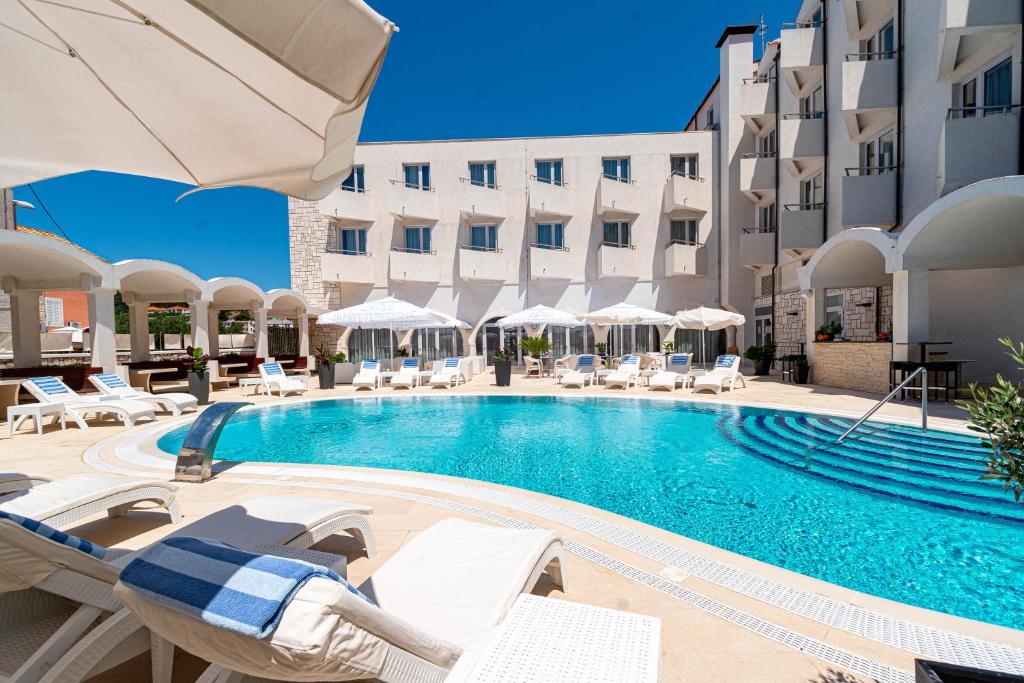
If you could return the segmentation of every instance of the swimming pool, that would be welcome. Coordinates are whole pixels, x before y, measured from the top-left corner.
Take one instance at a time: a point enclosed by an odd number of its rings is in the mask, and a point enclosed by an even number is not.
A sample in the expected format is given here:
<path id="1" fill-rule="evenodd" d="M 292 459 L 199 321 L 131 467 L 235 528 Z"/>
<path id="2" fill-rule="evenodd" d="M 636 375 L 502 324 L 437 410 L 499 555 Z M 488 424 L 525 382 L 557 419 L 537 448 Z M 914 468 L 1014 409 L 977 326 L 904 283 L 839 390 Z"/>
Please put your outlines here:
<path id="1" fill-rule="evenodd" d="M 1024 508 L 997 484 L 979 480 L 985 452 L 974 437 L 870 422 L 841 446 L 812 449 L 830 443 L 851 423 L 846 419 L 782 411 L 617 398 L 596 398 L 432 396 L 321 401 L 251 409 L 238 413 L 223 432 L 216 456 L 229 460 L 330 464 L 410 470 L 472 478 L 555 495 L 609 510 L 734 552 L 870 594 L 1014 628 L 1024 628 L 1024 587 L 1019 580 L 1024 567 Z M 185 433 L 184 426 L 160 438 L 159 447 L 175 454 Z"/>

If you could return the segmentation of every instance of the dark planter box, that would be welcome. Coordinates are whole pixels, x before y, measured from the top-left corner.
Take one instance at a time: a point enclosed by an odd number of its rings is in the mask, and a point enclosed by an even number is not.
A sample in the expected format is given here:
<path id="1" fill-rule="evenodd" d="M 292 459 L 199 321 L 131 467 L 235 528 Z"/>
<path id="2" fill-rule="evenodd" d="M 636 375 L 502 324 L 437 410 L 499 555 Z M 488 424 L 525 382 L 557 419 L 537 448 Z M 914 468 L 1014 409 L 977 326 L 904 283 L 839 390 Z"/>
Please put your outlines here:
<path id="1" fill-rule="evenodd" d="M 754 363 L 755 376 L 765 376 L 770 374 L 770 369 L 773 361 L 757 360 Z"/>
<path id="2" fill-rule="evenodd" d="M 495 360 L 494 363 L 495 378 L 497 386 L 510 386 L 511 380 L 512 360 Z"/>
<path id="3" fill-rule="evenodd" d="M 915 663 L 915 683 L 1024 683 L 1024 676 L 989 671 L 943 663 L 934 662 L 917 659 Z"/>
<path id="4" fill-rule="evenodd" d="M 188 385 L 189 393 L 198 399 L 199 405 L 207 405 L 209 402 L 209 372 L 205 371 L 202 373 L 188 372 Z"/>
<path id="5" fill-rule="evenodd" d="M 323 390 L 333 389 L 335 386 L 335 369 L 333 364 L 322 364 L 318 366 L 317 370 L 319 382 L 319 388 Z"/>
<path id="6" fill-rule="evenodd" d="M 809 377 L 809 365 L 798 366 L 794 365 L 792 369 L 793 377 L 793 381 L 797 384 L 807 384 Z"/>

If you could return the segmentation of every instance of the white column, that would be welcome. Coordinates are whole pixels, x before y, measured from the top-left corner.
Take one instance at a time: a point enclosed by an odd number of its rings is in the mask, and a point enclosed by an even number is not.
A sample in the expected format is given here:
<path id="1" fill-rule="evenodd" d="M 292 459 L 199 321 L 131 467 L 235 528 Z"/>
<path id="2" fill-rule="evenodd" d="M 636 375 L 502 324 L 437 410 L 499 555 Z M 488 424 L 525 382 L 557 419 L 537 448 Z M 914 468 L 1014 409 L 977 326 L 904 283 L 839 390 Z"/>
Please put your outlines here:
<path id="1" fill-rule="evenodd" d="M 41 323 L 39 307 L 40 291 L 16 290 L 10 293 L 11 316 L 13 331 L 13 348 L 14 366 L 18 368 L 36 367 L 41 364 L 41 339 L 40 335 Z"/>
<path id="2" fill-rule="evenodd" d="M 191 333 L 193 347 L 202 349 L 205 353 L 209 353 L 210 347 L 209 306 L 209 302 L 204 300 L 198 300 L 190 302 Z"/>
<path id="3" fill-rule="evenodd" d="M 893 352 L 894 360 L 908 360 L 911 355 L 911 343 L 929 340 L 929 283 L 927 270 L 905 270 L 893 273 Z"/>
<path id="4" fill-rule="evenodd" d="M 805 348 L 811 373 L 813 373 L 816 331 L 824 324 L 826 312 L 825 307 L 826 301 L 825 290 L 821 288 L 803 291 L 805 302 L 805 337 L 806 341 Z"/>
<path id="5" fill-rule="evenodd" d="M 254 305 L 250 308 L 255 318 L 256 328 L 256 335 L 255 354 L 257 358 L 267 358 L 269 354 L 268 323 L 268 314 L 267 309 Z"/>
<path id="6" fill-rule="evenodd" d="M 149 345 L 149 322 L 148 310 L 149 302 L 139 301 L 130 295 L 124 295 L 128 300 L 130 331 L 131 362 L 139 362 L 149 360 L 150 356 Z"/>
<path id="7" fill-rule="evenodd" d="M 213 357 L 219 356 L 221 351 L 219 346 L 220 338 L 220 322 L 219 317 L 220 309 L 214 306 L 210 306 L 207 313 L 209 339 L 206 352 Z"/>
<path id="8" fill-rule="evenodd" d="M 95 367 L 101 367 L 104 372 L 114 372 L 117 365 L 116 349 L 114 301 L 115 289 L 93 289 L 87 293 L 90 310 L 90 335 L 92 340 L 91 355 L 91 364 Z"/>
<path id="9" fill-rule="evenodd" d="M 298 355 L 301 357 L 306 357 L 310 355 L 310 348 L 309 329 L 310 321 L 306 314 L 306 311 L 300 308 L 296 312 L 295 318 L 298 329 Z"/>

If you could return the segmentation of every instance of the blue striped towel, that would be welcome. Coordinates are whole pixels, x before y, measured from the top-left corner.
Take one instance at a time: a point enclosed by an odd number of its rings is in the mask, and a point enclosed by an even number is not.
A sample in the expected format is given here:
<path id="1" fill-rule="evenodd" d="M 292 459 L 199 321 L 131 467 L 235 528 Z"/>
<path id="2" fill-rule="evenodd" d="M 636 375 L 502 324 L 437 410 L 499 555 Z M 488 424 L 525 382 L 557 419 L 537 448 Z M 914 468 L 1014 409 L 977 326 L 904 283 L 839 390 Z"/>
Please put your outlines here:
<path id="1" fill-rule="evenodd" d="M 0 519 L 8 520 L 32 532 L 49 540 L 80 551 L 99 559 L 103 559 L 108 551 L 105 547 L 94 544 L 87 540 L 62 532 L 36 520 L 0 510 Z"/>
<path id="2" fill-rule="evenodd" d="M 280 364 L 275 362 L 276 363 L 266 363 L 262 364 L 264 372 L 268 375 L 283 375 L 284 373 L 282 368 Z"/>
<path id="3" fill-rule="evenodd" d="M 128 388 L 129 386 L 121 377 L 113 373 L 99 373 L 94 375 L 98 380 L 109 388 Z"/>
<path id="4" fill-rule="evenodd" d="M 734 355 L 722 355 L 717 358 L 716 363 L 716 367 L 720 368 L 724 368 L 731 369 L 738 357 Z"/>
<path id="5" fill-rule="evenodd" d="M 189 537 L 171 537 L 156 543 L 144 550 L 124 568 L 119 578 L 120 582 L 157 604 L 200 620 L 208 624 L 254 638 L 265 638 L 275 630 L 288 604 L 303 585 L 314 577 L 323 577 L 340 583 L 351 592 L 371 604 L 375 603 L 330 569 L 296 560 L 246 552 L 212 539 Z"/>
<path id="6" fill-rule="evenodd" d="M 592 368 L 594 364 L 594 356 L 590 355 L 581 355 L 578 360 L 577 369 Z"/>
<path id="7" fill-rule="evenodd" d="M 71 392 L 70 388 L 57 377 L 49 376 L 32 378 L 30 381 L 38 387 L 42 391 L 48 395 L 57 395 Z"/>
<path id="8" fill-rule="evenodd" d="M 376 360 L 363 360 L 361 368 L 363 370 L 377 370 L 379 367 L 379 362 Z"/>
<path id="9" fill-rule="evenodd" d="M 419 362 L 418 358 L 403 358 L 402 368 L 419 368 Z"/>
<path id="10" fill-rule="evenodd" d="M 634 364 L 639 363 L 639 356 L 633 355 L 627 355 L 622 358 L 620 365 L 630 364 Z"/>
<path id="11" fill-rule="evenodd" d="M 460 358 L 446 358 L 444 362 L 444 368 L 456 368 L 459 366 Z"/>
<path id="12" fill-rule="evenodd" d="M 670 357 L 670 365 L 677 366 L 684 366 L 688 364 L 688 356 L 684 354 L 685 355 L 674 355 Z"/>

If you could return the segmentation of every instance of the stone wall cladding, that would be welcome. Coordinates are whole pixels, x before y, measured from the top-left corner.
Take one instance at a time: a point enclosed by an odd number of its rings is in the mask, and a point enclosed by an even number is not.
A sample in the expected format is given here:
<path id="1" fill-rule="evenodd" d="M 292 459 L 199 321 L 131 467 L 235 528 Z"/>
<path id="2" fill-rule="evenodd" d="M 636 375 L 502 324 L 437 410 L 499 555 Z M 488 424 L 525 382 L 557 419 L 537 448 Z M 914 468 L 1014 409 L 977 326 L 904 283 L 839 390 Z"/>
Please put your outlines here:
<path id="1" fill-rule="evenodd" d="M 814 359 L 811 370 L 811 381 L 819 385 L 885 395 L 889 389 L 889 365 L 892 355 L 892 345 L 887 343 L 871 343 L 849 342 L 821 343 L 815 342 Z"/>
<path id="2" fill-rule="evenodd" d="M 291 287 L 304 295 L 313 307 L 330 308 L 328 292 L 330 283 L 323 282 L 321 275 L 321 254 L 325 251 L 330 223 L 329 219 L 320 213 L 316 202 L 309 202 L 288 198 L 289 222 L 289 237 L 291 280 Z"/>

